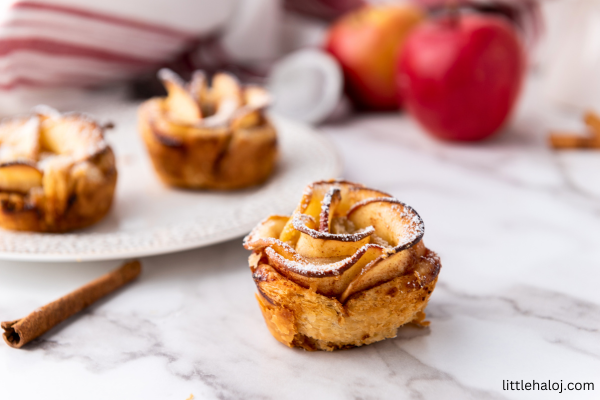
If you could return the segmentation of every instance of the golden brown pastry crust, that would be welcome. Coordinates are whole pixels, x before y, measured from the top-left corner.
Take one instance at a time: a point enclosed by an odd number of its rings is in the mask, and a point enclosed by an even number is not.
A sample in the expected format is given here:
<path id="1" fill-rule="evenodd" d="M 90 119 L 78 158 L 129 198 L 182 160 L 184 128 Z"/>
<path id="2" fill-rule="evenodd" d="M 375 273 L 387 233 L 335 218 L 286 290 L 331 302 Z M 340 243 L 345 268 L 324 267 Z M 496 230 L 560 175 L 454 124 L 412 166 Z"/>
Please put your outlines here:
<path id="1" fill-rule="evenodd" d="M 438 256 L 426 247 L 420 239 L 423 235 L 418 232 L 410 246 L 396 253 L 390 248 L 383 259 L 373 258 L 335 294 L 317 281 L 326 277 L 324 275 L 307 278 L 311 270 L 308 266 L 306 271 L 295 271 L 306 275 L 300 279 L 287 268 L 276 262 L 273 254 L 277 249 L 279 238 L 285 237 L 283 225 L 291 218 L 277 216 L 277 228 L 265 229 L 273 219 L 264 220 L 246 239 L 246 247 L 254 250 L 249 261 L 254 280 L 258 290 L 257 299 L 269 330 L 278 341 L 290 347 L 299 347 L 309 350 L 332 350 L 360 346 L 396 336 L 398 327 L 411 322 L 426 326 L 424 309 L 435 286 L 441 266 Z M 344 186 L 343 192 L 348 195 L 349 191 L 362 192 L 358 197 L 367 196 L 367 201 L 387 194 L 364 188 L 359 185 L 342 182 L 331 181 L 313 184 L 312 188 L 319 185 L 327 187 Z M 376 271 L 369 283 L 348 295 L 347 288 L 364 277 L 367 271 Z M 310 211 L 311 185 L 297 210 Z M 375 268 L 385 260 L 397 264 L 397 267 Z M 373 221 L 376 231 L 381 233 L 381 225 Z M 303 255 L 297 254 L 291 257 L 299 260 Z M 289 247 L 294 247 L 293 240 L 288 242 Z M 312 262 L 324 262 L 314 258 Z"/>
<path id="2" fill-rule="evenodd" d="M 106 215 L 111 206 L 117 179 L 114 153 L 104 140 L 102 127 L 95 121 L 86 116 L 72 113 L 61 115 L 53 111 L 41 112 L 27 119 L 40 119 L 39 147 L 26 160 L 21 157 L 16 161 L 2 162 L 0 166 L 0 180 L 4 184 L 6 174 L 14 174 L 17 180 L 21 173 L 9 171 L 14 165 L 25 165 L 40 173 L 40 185 L 27 190 L 18 190 L 8 187 L 0 187 L 0 227 L 12 230 L 42 232 L 64 232 L 86 227 L 99 221 Z M 52 153 L 45 146 L 54 142 L 65 153 Z M 38 160 L 42 152 L 54 158 L 50 163 Z M 14 123 L 16 119 L 4 120 L 0 127 L 0 131 L 8 124 Z M 71 135 L 86 135 L 78 144 Z M 54 133 L 48 135 L 45 130 L 58 126 Z M 69 149 L 65 143 L 71 143 L 74 149 Z M 60 138 L 65 131 L 67 136 Z"/>
<path id="3" fill-rule="evenodd" d="M 168 185 L 182 188 L 230 190 L 247 187 L 263 183 L 273 172 L 277 156 L 277 136 L 274 126 L 264 114 L 265 104 L 244 104 L 248 97 L 241 88 L 239 109 L 227 116 L 220 122 L 213 124 L 203 124 L 211 117 L 204 119 L 200 116 L 196 123 L 179 121 L 172 116 L 169 98 L 153 98 L 142 104 L 139 111 L 139 129 L 146 146 L 156 172 L 162 181 Z M 198 100 L 199 108 L 219 109 L 209 91 L 205 100 Z M 186 92 L 176 91 L 176 95 L 186 96 Z M 211 106 L 206 106 L 202 101 L 208 102 Z M 252 88 L 253 92 L 263 89 Z M 226 97 L 220 101 L 224 104 Z"/>

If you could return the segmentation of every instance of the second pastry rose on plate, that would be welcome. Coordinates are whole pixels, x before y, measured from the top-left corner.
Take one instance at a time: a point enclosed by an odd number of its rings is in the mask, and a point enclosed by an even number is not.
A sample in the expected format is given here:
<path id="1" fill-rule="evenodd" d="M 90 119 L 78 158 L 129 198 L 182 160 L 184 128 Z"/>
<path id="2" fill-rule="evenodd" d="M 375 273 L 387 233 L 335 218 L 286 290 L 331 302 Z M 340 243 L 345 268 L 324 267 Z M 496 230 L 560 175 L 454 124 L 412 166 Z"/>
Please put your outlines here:
<path id="1" fill-rule="evenodd" d="M 171 186 L 199 189 L 236 189 L 260 184 L 270 176 L 274 168 L 277 156 L 277 135 L 274 127 L 265 114 L 265 109 L 270 103 L 270 95 L 263 89 L 256 86 L 242 87 L 235 77 L 226 73 L 218 73 L 213 77 L 211 87 L 202 71 L 196 71 L 189 83 L 185 84 L 177 74 L 164 68 L 158 74 L 168 92 L 167 97 L 150 99 L 141 105 L 139 112 L 139 127 L 156 172 L 163 182 Z"/>
<path id="2" fill-rule="evenodd" d="M 104 127 L 88 116 L 75 113 L 62 114 L 48 107 L 39 107 L 31 115 L 6 119 L 0 125 L 0 227 L 12 230 L 40 232 L 65 232 L 90 226 L 105 217 L 111 206 L 117 180 L 114 152 L 104 139 Z"/>

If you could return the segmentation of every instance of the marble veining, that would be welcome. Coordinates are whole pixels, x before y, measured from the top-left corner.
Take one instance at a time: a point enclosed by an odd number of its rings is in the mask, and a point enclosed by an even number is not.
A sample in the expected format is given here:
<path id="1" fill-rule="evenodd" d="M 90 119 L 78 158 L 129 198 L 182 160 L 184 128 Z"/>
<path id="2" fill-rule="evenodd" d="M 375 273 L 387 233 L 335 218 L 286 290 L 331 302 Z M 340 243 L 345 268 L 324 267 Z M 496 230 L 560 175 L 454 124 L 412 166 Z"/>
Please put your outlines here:
<path id="1" fill-rule="evenodd" d="M 142 399 L 185 400 L 193 393 L 196 399 L 584 399 L 600 398 L 600 191 L 600 152 L 551 152 L 544 143 L 548 128 L 571 127 L 575 114 L 554 109 L 543 102 L 533 78 L 506 134 L 474 146 L 441 143 L 427 137 L 406 116 L 388 115 L 363 116 L 347 122 L 323 127 L 323 134 L 335 143 L 345 161 L 344 177 L 386 191 L 415 208 L 426 222 L 425 244 L 440 254 L 443 266 L 438 284 L 427 309 L 430 328 L 401 327 L 396 338 L 352 350 L 329 353 L 288 349 L 270 337 L 254 298 L 255 290 L 240 239 L 197 250 L 143 259 L 144 271 L 140 280 L 97 304 L 19 351 L 0 345 L 0 398 L 39 399 Z M 1 262 L 0 267 L 0 320 L 14 319 L 116 266 L 115 262 L 56 264 Z M 503 379 L 530 381 L 594 382 L 596 391 L 564 393 L 502 390 Z"/>

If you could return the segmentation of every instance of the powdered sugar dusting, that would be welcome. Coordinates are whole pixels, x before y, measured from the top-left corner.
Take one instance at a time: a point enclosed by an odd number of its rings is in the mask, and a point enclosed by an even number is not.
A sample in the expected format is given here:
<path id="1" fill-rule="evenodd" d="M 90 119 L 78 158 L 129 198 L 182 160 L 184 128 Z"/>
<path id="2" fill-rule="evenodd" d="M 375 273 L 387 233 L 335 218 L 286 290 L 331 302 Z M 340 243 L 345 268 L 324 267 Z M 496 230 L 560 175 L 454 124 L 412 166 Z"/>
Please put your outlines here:
<path id="1" fill-rule="evenodd" d="M 293 260 L 284 257 L 272 248 L 267 246 L 265 252 L 270 260 L 274 260 L 276 265 L 283 265 L 288 269 L 299 274 L 318 277 L 329 276 L 336 276 L 341 274 L 360 260 L 369 248 L 374 248 L 381 249 L 380 246 L 369 244 L 363 246 L 353 255 L 336 262 L 327 262 L 327 260 L 318 260 L 305 258 L 295 252 L 291 253 Z"/>
<path id="2" fill-rule="evenodd" d="M 376 244 L 383 247 L 387 249 L 391 249 L 392 247 L 387 241 L 376 234 L 375 233 L 371 235 L 371 242 L 374 244 Z"/>
<path id="3" fill-rule="evenodd" d="M 329 220 L 332 216 L 334 205 L 339 202 L 341 198 L 340 189 L 336 187 L 333 187 L 328 190 L 323 199 L 321 203 L 321 209 L 319 225 L 319 231 L 324 232 L 329 232 Z"/>
<path id="4" fill-rule="evenodd" d="M 370 236 L 370 243 L 363 245 L 352 256 L 339 260 L 339 258 L 308 258 L 301 255 L 291 246 L 282 242 L 277 238 L 251 238 L 246 244 L 247 248 L 255 250 L 264 249 L 267 255 L 275 264 L 302 275 L 319 277 L 339 275 L 356 263 L 365 253 L 369 249 L 377 249 L 379 256 L 368 265 L 414 246 L 421 240 L 424 234 L 424 223 L 416 211 L 411 207 L 392 197 L 371 197 L 355 203 L 350 208 L 345 216 L 339 216 L 332 219 L 331 231 L 320 231 L 310 228 L 307 223 L 313 227 L 316 223 L 313 217 L 297 212 L 292 216 L 292 226 L 298 231 L 308 235 L 314 239 L 331 240 L 341 242 L 356 242 Z M 310 184 L 305 190 L 299 210 L 306 210 L 312 198 L 314 186 L 321 183 L 329 184 L 331 188 L 325 195 L 321 203 L 321 220 L 325 216 L 329 217 L 329 207 L 339 191 L 338 185 L 348 185 L 354 190 L 361 190 L 362 186 L 346 182 L 330 181 Z M 393 216 L 387 215 L 372 216 L 371 222 L 380 228 L 391 230 L 383 235 L 391 241 L 398 240 L 395 246 L 376 233 L 375 228 L 370 226 L 358 230 L 350 219 L 351 214 L 359 209 L 367 213 L 372 211 L 361 207 L 375 203 L 383 203 L 388 204 L 384 208 L 376 207 L 373 212 L 392 211 Z M 370 219 L 368 214 L 366 220 Z"/>
<path id="5" fill-rule="evenodd" d="M 396 247 L 401 247 L 411 243 L 424 235 L 424 223 L 418 214 L 409 206 L 402 204 L 393 204 L 391 208 L 398 213 L 403 220 L 407 222 L 403 224 L 403 232 L 401 240 Z"/>
<path id="6" fill-rule="evenodd" d="M 332 233 L 339 234 L 347 234 L 356 233 L 357 229 L 353 222 L 345 217 L 337 217 L 332 220 Z"/>
<path id="7" fill-rule="evenodd" d="M 37 151 L 31 151 L 28 160 L 43 172 L 51 170 L 67 170 L 77 163 L 85 161 L 105 150 L 109 146 L 104 139 L 103 128 L 92 118 L 86 114 L 72 113 L 61 114 L 56 110 L 47 106 L 36 106 L 33 115 L 13 132 L 18 135 L 22 142 L 28 141 L 30 146 Z M 65 151 L 60 153 L 41 150 L 42 134 L 44 126 L 40 119 L 51 120 L 61 120 L 66 121 L 63 132 L 68 132 L 56 142 L 67 143 Z M 0 145 L 0 156 L 3 162 L 8 161 L 18 161 L 22 156 L 23 152 L 15 151 L 11 143 L 3 141 Z M 16 117 L 5 120 L 1 124 L 11 124 L 23 117 Z M 72 139 L 76 137 L 76 142 Z"/>
<path id="8" fill-rule="evenodd" d="M 262 115 L 267 107 L 271 104 L 271 97 L 266 89 L 258 86 L 243 86 L 237 78 L 229 73 L 221 72 L 214 75 L 212 79 L 212 85 L 209 85 L 206 75 L 203 71 L 199 70 L 194 71 L 191 81 L 187 85 L 178 74 L 168 68 L 163 68 L 157 73 L 167 90 L 170 84 L 177 86 L 189 96 L 190 100 L 194 101 L 199 109 L 215 110 L 215 114 L 205 115 L 201 111 L 199 119 L 194 123 L 188 122 L 186 125 L 202 129 L 226 129 L 236 125 L 243 120 L 251 120 L 250 115 L 256 112 Z M 249 124 L 253 126 L 262 124 L 262 117 Z"/>
<path id="9" fill-rule="evenodd" d="M 327 232 L 318 231 L 307 227 L 302 217 L 304 214 L 294 215 L 292 222 L 295 229 L 310 236 L 315 239 L 332 240 L 343 242 L 356 242 L 361 240 L 368 236 L 372 235 L 376 230 L 371 226 L 362 229 L 350 234 L 338 234 Z M 304 217 L 310 217 L 309 215 Z"/>

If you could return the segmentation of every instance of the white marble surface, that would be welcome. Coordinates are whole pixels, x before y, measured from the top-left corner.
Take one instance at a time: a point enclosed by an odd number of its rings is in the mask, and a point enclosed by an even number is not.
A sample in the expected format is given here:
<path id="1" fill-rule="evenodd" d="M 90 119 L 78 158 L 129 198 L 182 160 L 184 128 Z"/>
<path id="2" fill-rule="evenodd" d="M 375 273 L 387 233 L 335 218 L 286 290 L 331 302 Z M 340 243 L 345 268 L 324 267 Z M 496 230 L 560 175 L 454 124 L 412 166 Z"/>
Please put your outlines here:
<path id="1" fill-rule="evenodd" d="M 313 353 L 285 348 L 269 335 L 254 299 L 254 287 L 246 262 L 247 253 L 239 240 L 189 252 L 143 259 L 144 271 L 140 281 L 97 304 L 20 351 L 0 345 L 0 399 L 141 399 L 184 400 L 192 393 L 196 399 L 594 399 L 600 398 L 600 152 L 568 152 L 556 154 L 547 149 L 544 141 L 547 127 L 567 128 L 579 125 L 573 115 L 556 113 L 538 97 L 536 85 L 530 85 L 514 120 L 504 135 L 474 146 L 442 144 L 424 135 L 405 117 L 393 115 L 366 116 L 322 130 L 336 143 L 345 160 L 345 177 L 390 192 L 417 209 L 426 222 L 425 243 L 441 255 L 443 269 L 428 309 L 430 329 L 402 328 L 397 338 L 361 348 L 331 353 Z M 0 320 L 13 320 L 116 266 L 115 262 L 55 265 L 51 264 L 4 262 L 0 264 Z M 596 391 L 564 393 L 502 390 L 503 379 L 532 381 L 594 382 Z"/>

